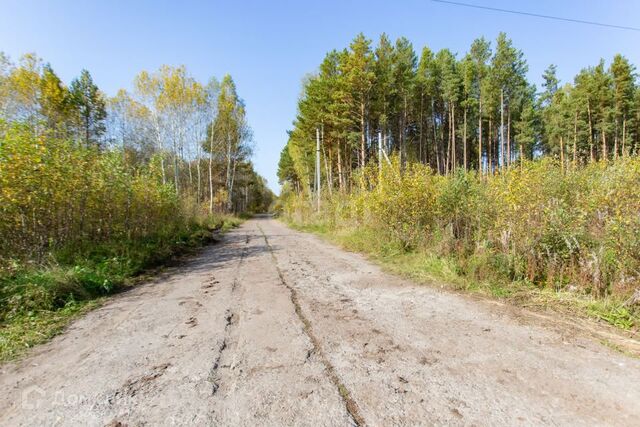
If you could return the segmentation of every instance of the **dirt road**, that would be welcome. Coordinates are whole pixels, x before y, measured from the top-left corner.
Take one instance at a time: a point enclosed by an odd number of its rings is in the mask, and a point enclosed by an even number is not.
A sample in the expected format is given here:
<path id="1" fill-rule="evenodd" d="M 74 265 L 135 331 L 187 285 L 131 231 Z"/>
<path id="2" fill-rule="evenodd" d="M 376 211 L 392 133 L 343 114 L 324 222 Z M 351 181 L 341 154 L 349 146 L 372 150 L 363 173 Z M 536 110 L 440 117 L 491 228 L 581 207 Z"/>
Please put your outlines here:
<path id="1" fill-rule="evenodd" d="M 206 249 L 199 257 L 145 285 L 123 294 L 72 324 L 67 331 L 20 362 L 0 367 L 0 425 L 261 425 L 328 426 L 365 425 L 638 425 L 640 418 L 640 363 L 587 339 L 519 315 L 514 310 L 413 284 L 385 273 L 359 255 L 343 252 L 315 237 L 293 231 L 272 219 L 253 219 L 227 235 L 223 243 Z"/>

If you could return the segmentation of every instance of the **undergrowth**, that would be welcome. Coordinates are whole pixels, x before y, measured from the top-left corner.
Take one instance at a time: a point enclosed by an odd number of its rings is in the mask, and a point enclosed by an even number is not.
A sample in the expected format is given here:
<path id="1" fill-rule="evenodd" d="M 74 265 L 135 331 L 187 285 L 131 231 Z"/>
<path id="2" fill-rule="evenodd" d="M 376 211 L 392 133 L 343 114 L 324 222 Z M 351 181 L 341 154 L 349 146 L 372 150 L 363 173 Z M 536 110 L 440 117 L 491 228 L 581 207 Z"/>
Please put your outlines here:
<path id="1" fill-rule="evenodd" d="M 0 360 L 8 360 L 21 354 L 24 350 L 44 341 L 59 333 L 73 318 L 100 304 L 106 296 L 125 290 L 135 284 L 146 272 L 171 262 L 175 257 L 189 253 L 195 249 L 213 241 L 217 232 L 224 232 L 240 223 L 240 219 L 228 216 L 218 216 L 196 223 L 192 223 L 177 232 L 159 233 L 138 240 L 117 240 L 98 244 L 90 242 L 75 244 L 50 253 L 46 262 L 37 264 L 21 263 L 17 261 L 5 261 L 0 270 Z"/>
<path id="2" fill-rule="evenodd" d="M 326 223 L 318 222 L 303 223 L 285 219 L 288 225 L 298 230 L 317 234 L 350 251 L 363 253 L 389 271 L 422 283 L 458 291 L 470 292 L 507 301 L 516 305 L 540 309 L 550 308 L 573 316 L 595 318 L 625 330 L 637 330 L 640 326 L 640 313 L 623 305 L 625 300 L 611 295 L 598 298 L 582 292 L 542 287 L 526 280 L 508 280 L 495 277 L 483 280 L 477 279 L 471 272 L 479 266 L 463 262 L 454 257 L 441 255 L 428 248 L 406 248 L 400 241 L 382 236 L 380 230 L 369 227 L 332 227 Z"/>
<path id="3" fill-rule="evenodd" d="M 524 161 L 513 167 L 488 175 L 461 169 L 445 176 L 437 174 L 427 166 L 414 163 L 401 164 L 394 155 L 380 170 L 374 162 L 357 171 L 349 191 L 323 191 L 320 211 L 308 192 L 296 192 L 285 186 L 276 208 L 287 221 L 330 236 L 349 249 L 367 253 L 390 269 L 424 281 L 435 279 L 454 287 L 543 307 L 552 305 L 597 318 L 624 329 L 638 329 L 640 325 L 640 184 L 640 159 L 634 158 L 565 167 L 548 158 L 535 161 Z"/>

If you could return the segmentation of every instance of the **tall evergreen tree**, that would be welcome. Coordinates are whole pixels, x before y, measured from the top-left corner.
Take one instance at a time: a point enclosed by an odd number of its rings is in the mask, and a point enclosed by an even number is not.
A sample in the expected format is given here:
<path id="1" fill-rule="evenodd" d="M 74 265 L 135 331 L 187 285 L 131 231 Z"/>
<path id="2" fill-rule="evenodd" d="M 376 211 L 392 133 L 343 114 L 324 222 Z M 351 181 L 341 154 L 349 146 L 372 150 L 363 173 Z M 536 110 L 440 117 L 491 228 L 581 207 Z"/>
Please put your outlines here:
<path id="1" fill-rule="evenodd" d="M 447 133 L 448 137 L 445 161 L 445 173 L 455 168 L 457 164 L 457 159 L 456 146 L 457 142 L 456 133 L 456 118 L 455 113 L 460 97 L 461 81 L 456 59 L 449 49 L 442 49 L 436 56 L 436 60 L 440 68 L 442 81 L 442 95 L 445 102 L 448 128 Z"/>
<path id="2" fill-rule="evenodd" d="M 70 87 L 71 103 L 76 115 L 78 123 L 78 136 L 85 146 L 93 145 L 100 145 L 100 139 L 106 129 L 105 121 L 106 119 L 106 104 L 103 96 L 87 70 L 82 70 L 80 77 L 73 80 Z"/>
<path id="3" fill-rule="evenodd" d="M 342 86 L 343 101 L 350 106 L 350 117 L 352 121 L 352 140 L 359 141 L 359 165 L 364 166 L 366 161 L 367 143 L 367 122 L 371 105 L 371 91 L 373 87 L 375 77 L 373 65 L 374 59 L 371 49 L 371 41 L 361 33 L 350 43 L 350 49 L 341 62 L 341 71 L 343 75 Z"/>
<path id="4" fill-rule="evenodd" d="M 374 70 L 375 76 L 375 84 L 373 96 L 373 106 L 375 110 L 375 125 L 382 136 L 383 141 L 378 141 L 379 144 L 388 140 L 387 136 L 389 132 L 391 117 L 393 115 L 392 106 L 392 101 L 396 96 L 396 87 L 394 83 L 394 49 L 387 35 L 383 33 L 380 38 L 374 52 L 375 58 Z"/>
<path id="5" fill-rule="evenodd" d="M 413 88 L 415 81 L 415 71 L 417 63 L 417 59 L 412 44 L 405 38 L 400 38 L 396 41 L 393 53 L 393 81 L 394 91 L 392 101 L 392 109 L 395 113 L 396 119 L 392 125 L 396 130 L 396 141 L 402 162 L 407 161 L 408 139 L 408 134 L 411 124 L 411 111 Z"/>
<path id="6" fill-rule="evenodd" d="M 634 68 L 625 57 L 619 54 L 614 57 L 610 70 L 612 77 L 614 96 L 614 117 L 615 121 L 614 142 L 614 157 L 618 156 L 619 152 L 623 155 L 628 155 L 628 147 L 627 140 L 629 119 L 632 118 L 632 111 L 634 104 L 635 87 L 634 76 Z"/>
<path id="7" fill-rule="evenodd" d="M 486 86 L 488 67 L 488 62 L 491 57 L 491 52 L 490 43 L 484 38 L 474 39 L 469 53 L 470 59 L 473 63 L 473 75 L 475 79 L 472 86 L 472 90 L 477 100 L 478 118 L 478 163 L 477 165 L 479 170 L 482 170 L 483 132 L 483 119 L 485 112 L 484 105 L 487 91 L 482 88 Z"/>

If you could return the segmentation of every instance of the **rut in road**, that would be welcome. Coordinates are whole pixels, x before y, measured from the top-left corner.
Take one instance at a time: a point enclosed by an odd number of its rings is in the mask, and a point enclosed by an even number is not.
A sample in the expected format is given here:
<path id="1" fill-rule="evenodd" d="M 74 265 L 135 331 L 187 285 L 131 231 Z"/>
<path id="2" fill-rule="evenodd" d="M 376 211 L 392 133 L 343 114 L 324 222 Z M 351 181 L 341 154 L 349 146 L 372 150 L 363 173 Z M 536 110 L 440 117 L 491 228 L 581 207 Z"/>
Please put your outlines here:
<path id="1" fill-rule="evenodd" d="M 292 304 L 294 305 L 296 314 L 304 326 L 304 330 L 314 346 L 314 351 L 320 358 L 327 371 L 328 376 L 337 389 L 345 404 L 345 406 L 355 425 L 360 426 L 366 425 L 362 417 L 359 412 L 358 405 L 353 399 L 347 387 L 343 384 L 338 376 L 336 371 L 327 358 L 323 350 L 320 342 L 314 335 L 311 323 L 304 314 L 300 305 L 296 289 L 287 283 L 281 270 L 278 266 L 278 261 L 273 249 L 269 243 L 267 236 L 263 231 L 262 227 L 258 226 L 261 233 L 272 257 L 278 273 L 279 278 L 282 284 L 289 290 Z"/>
<path id="2" fill-rule="evenodd" d="M 297 232 L 270 218 L 257 218 L 228 233 L 220 244 L 208 248 L 188 263 L 113 299 L 72 324 L 63 334 L 32 351 L 25 359 L 0 366 L 0 425 L 76 425 L 101 426 L 117 422 L 128 425 L 314 426 L 389 425 L 598 425 L 635 426 L 640 418 L 640 361 L 615 352 L 565 324 L 529 316 L 525 310 L 485 302 L 419 285 L 386 273 L 358 254 L 348 253 L 313 236 Z"/>
<path id="3" fill-rule="evenodd" d="M 227 348 L 230 335 L 230 330 L 236 320 L 237 315 L 233 312 L 231 307 L 225 311 L 225 317 L 224 336 L 219 346 L 218 351 L 209 374 L 208 378 L 212 385 L 212 395 L 214 397 L 220 386 L 218 374 L 218 370 L 220 367 L 220 362 L 224 352 Z M 247 254 L 247 246 L 250 241 L 250 237 L 248 233 L 245 237 L 245 246 L 243 247 L 233 280 L 232 279 L 231 292 L 232 302 L 239 284 L 238 275 Z"/>

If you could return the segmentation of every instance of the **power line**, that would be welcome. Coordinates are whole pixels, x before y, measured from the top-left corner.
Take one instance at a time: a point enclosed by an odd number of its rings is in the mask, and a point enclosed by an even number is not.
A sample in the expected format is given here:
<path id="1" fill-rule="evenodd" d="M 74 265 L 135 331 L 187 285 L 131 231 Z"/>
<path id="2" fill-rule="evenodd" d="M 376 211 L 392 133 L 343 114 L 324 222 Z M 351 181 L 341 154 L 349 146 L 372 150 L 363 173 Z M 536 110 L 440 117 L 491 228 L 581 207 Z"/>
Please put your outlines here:
<path id="1" fill-rule="evenodd" d="M 611 28 L 627 30 L 640 32 L 640 28 L 634 27 L 610 24 L 592 21 L 581 20 L 579 19 L 567 18 L 541 14 L 505 9 L 466 3 L 446 0 L 431 0 L 434 2 L 459 6 L 473 8 L 512 14 L 536 17 L 541 18 L 561 21 L 584 24 Z"/>

